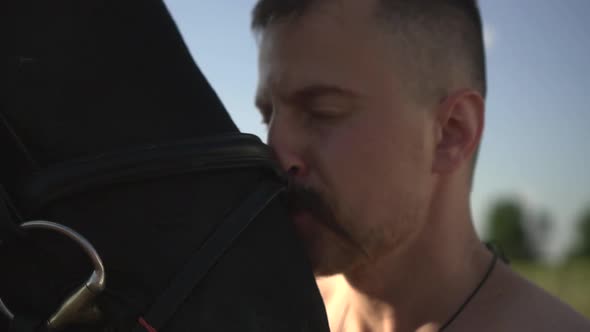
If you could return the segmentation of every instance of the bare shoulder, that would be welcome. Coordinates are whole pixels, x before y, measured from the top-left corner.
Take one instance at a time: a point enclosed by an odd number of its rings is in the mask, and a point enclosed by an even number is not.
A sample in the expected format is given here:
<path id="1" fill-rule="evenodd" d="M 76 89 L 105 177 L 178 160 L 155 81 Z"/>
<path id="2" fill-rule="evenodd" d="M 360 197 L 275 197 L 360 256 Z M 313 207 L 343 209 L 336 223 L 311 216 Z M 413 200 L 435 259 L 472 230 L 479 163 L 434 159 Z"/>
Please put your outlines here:
<path id="1" fill-rule="evenodd" d="M 590 332 L 590 322 L 571 307 L 519 275 L 502 264 L 496 272 L 496 276 L 491 280 L 484 296 L 487 307 L 488 317 L 483 318 L 483 310 L 478 314 L 485 322 L 490 331 L 586 331 Z M 483 300 L 478 307 L 486 307 Z"/>

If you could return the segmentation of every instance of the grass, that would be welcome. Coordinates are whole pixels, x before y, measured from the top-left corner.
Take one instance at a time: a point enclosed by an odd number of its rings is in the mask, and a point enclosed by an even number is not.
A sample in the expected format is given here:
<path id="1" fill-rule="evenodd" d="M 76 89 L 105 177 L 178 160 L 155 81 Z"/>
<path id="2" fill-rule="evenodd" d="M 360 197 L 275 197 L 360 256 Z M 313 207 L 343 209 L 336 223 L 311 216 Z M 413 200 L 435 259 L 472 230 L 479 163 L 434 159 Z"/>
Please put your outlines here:
<path id="1" fill-rule="evenodd" d="M 548 266 L 537 263 L 511 262 L 513 269 L 547 291 L 571 306 L 576 310 L 586 317 L 590 319 L 590 259 L 573 261 L 556 266 Z"/>

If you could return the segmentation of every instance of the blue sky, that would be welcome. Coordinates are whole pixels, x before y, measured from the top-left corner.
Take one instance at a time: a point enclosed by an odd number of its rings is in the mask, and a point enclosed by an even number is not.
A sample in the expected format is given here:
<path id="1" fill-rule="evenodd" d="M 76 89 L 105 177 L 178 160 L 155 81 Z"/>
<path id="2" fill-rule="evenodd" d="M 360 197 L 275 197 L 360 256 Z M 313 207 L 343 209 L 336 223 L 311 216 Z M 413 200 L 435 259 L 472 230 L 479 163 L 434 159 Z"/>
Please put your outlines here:
<path id="1" fill-rule="evenodd" d="M 574 240 L 573 224 L 586 205 L 590 207 L 590 62 L 590 24 L 587 18 L 590 14 L 590 0 L 481 0 L 480 4 L 485 28 L 489 91 L 486 110 L 486 126 L 476 175 L 472 202 L 475 222 L 478 230 L 483 233 L 483 222 L 494 199 L 508 195 L 520 199 L 532 214 L 547 212 L 557 224 L 552 241 L 546 244 L 549 253 L 558 254 Z M 249 29 L 250 12 L 255 0 L 219 0 L 213 1 L 165 0 L 194 58 L 216 91 L 240 129 L 266 139 L 266 131 L 252 102 L 257 80 L 257 50 L 253 36 Z"/>

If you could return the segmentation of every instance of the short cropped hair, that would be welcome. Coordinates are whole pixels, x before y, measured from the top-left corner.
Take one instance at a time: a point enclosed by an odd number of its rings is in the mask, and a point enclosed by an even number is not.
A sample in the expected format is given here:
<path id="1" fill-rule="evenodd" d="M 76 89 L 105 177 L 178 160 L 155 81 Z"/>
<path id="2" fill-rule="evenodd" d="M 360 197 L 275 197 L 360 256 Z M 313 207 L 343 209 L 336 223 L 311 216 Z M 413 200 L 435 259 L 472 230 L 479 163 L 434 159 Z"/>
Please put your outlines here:
<path id="1" fill-rule="evenodd" d="M 420 91 L 420 98 L 424 98 L 424 92 L 431 93 L 433 97 L 440 98 L 449 93 L 448 89 L 454 88 L 459 84 L 463 88 L 474 88 L 484 97 L 487 91 L 482 21 L 478 5 L 476 0 L 376 0 L 375 17 L 395 34 L 399 35 L 402 55 L 410 64 L 413 79 L 408 79 L 407 84 L 416 87 L 415 91 Z M 321 1 L 315 0 L 259 0 L 252 12 L 252 29 L 256 32 L 262 32 L 272 23 L 288 17 L 301 16 Z"/>

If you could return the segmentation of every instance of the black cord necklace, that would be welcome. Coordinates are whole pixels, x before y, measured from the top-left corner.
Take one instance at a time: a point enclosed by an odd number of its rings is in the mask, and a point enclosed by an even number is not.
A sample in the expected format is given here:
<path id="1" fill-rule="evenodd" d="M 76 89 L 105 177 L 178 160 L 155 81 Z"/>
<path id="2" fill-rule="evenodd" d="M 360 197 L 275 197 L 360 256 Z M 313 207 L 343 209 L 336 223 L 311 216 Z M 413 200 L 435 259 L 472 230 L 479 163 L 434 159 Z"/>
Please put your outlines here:
<path id="1" fill-rule="evenodd" d="M 486 243 L 486 247 L 491 251 L 493 255 L 492 260 L 485 274 L 476 287 L 461 305 L 455 313 L 451 316 L 449 320 L 439 328 L 439 332 L 443 332 L 450 324 L 454 322 L 459 315 L 463 312 L 466 307 L 475 296 L 478 293 L 489 278 L 496 265 L 499 255 L 496 249 L 492 244 Z M 350 303 L 348 303 L 340 319 L 338 326 L 337 331 L 343 331 L 345 318 L 348 312 L 350 307 Z M 507 263 L 507 261 L 500 252 L 500 257 L 503 261 Z"/>
<path id="2" fill-rule="evenodd" d="M 483 278 L 482 278 L 477 286 L 470 294 L 454 314 L 450 318 L 447 322 L 440 327 L 439 332 L 443 331 L 459 316 L 474 297 L 480 290 L 488 279 L 496 264 L 498 257 L 496 251 L 492 249 L 493 257 L 491 262 Z"/>

